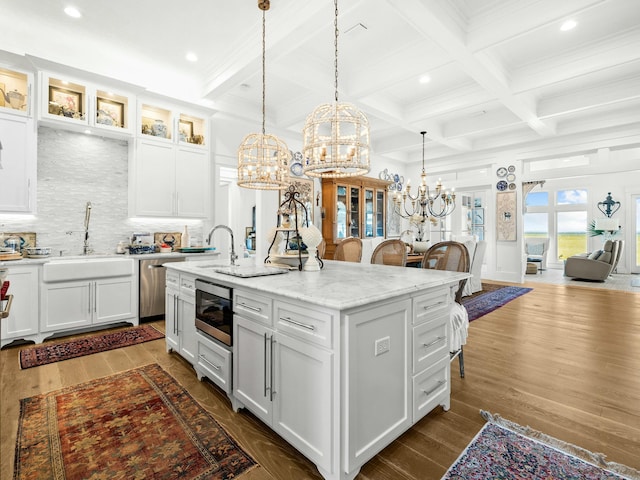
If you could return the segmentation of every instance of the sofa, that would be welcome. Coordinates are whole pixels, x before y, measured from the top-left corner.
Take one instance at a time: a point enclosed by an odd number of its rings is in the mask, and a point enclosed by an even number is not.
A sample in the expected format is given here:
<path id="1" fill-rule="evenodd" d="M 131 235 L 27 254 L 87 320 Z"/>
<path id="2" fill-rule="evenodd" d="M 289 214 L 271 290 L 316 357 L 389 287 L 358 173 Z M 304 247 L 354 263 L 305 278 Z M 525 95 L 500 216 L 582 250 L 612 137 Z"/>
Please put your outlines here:
<path id="1" fill-rule="evenodd" d="M 565 263 L 565 268 L 564 272 L 565 276 L 578 279 L 603 282 L 607 279 L 617 265 L 622 251 L 623 243 L 619 240 L 607 240 L 604 244 L 602 249 L 586 254 L 576 255 L 568 258 Z"/>

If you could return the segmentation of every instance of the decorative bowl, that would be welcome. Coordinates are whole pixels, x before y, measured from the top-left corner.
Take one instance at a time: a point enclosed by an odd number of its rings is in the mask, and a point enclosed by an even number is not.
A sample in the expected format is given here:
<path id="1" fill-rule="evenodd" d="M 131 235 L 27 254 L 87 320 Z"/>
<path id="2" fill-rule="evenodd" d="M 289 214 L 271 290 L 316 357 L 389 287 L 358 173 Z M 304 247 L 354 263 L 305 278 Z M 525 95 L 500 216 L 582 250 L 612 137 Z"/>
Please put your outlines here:
<path id="1" fill-rule="evenodd" d="M 52 248 L 50 247 L 24 247 L 23 250 L 26 254 L 27 256 L 32 257 L 38 257 L 49 256 L 51 253 Z"/>

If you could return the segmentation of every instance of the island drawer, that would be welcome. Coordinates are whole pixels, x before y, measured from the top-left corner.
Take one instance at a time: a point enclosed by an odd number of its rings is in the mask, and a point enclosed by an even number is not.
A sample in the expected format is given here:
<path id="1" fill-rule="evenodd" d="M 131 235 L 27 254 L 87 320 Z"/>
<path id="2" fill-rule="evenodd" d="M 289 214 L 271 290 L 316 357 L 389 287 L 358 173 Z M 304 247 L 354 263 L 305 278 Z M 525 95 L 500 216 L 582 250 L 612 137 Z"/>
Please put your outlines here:
<path id="1" fill-rule="evenodd" d="M 201 334 L 197 333 L 198 350 L 197 361 L 195 368 L 198 374 L 198 378 L 207 377 L 222 389 L 226 393 L 231 393 L 231 375 L 232 355 L 230 351 L 220 346 L 213 341 Z"/>
<path id="2" fill-rule="evenodd" d="M 449 383 L 449 378 L 450 362 L 448 356 L 437 362 L 418 375 L 413 377 L 413 422 L 416 422 L 438 405 L 446 402 L 449 397 L 450 388 Z"/>
<path id="3" fill-rule="evenodd" d="M 448 347 L 447 332 L 449 317 L 448 312 L 439 314 L 436 318 L 413 327 L 413 374 L 418 373 L 442 358 L 449 357 Z"/>
<path id="4" fill-rule="evenodd" d="M 233 305 L 234 313 L 242 314 L 246 318 L 257 321 L 267 326 L 273 327 L 273 321 L 271 315 L 273 303 L 272 299 L 261 295 L 251 291 L 246 291 L 239 289 L 235 289 L 233 295 Z"/>
<path id="5" fill-rule="evenodd" d="M 328 348 L 332 348 L 332 335 L 333 315 L 325 311 L 311 309 L 307 306 L 304 307 L 279 301 L 276 301 L 274 307 L 276 323 L 276 329 L 291 336 Z"/>
<path id="6" fill-rule="evenodd" d="M 184 294 L 193 297 L 195 296 L 195 277 L 191 276 L 187 276 L 180 274 L 180 288 L 181 294 Z"/>
<path id="7" fill-rule="evenodd" d="M 171 288 L 178 289 L 179 287 L 179 274 L 175 272 L 171 271 L 167 271 L 166 276 L 166 286 Z"/>
<path id="8" fill-rule="evenodd" d="M 413 303 L 413 324 L 415 325 L 427 321 L 444 312 L 448 312 L 451 300 L 450 293 L 450 289 L 448 286 L 444 286 L 414 298 Z"/>

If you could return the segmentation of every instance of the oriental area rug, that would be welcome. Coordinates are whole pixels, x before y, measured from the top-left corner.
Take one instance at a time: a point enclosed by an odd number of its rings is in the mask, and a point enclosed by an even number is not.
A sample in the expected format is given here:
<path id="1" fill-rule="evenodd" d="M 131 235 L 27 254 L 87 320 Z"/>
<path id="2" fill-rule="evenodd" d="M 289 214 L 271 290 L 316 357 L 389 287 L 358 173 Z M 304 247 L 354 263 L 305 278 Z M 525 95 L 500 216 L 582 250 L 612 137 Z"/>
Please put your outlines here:
<path id="1" fill-rule="evenodd" d="M 111 332 L 56 342 L 48 342 L 32 347 L 26 348 L 20 351 L 20 367 L 24 369 L 92 354 L 164 338 L 164 334 L 150 325 L 142 325 L 123 329 Z"/>
<path id="2" fill-rule="evenodd" d="M 640 480 L 640 472 L 632 468 L 616 463 L 605 461 L 604 455 L 592 453 L 586 450 L 559 440 L 527 427 L 523 427 L 500 417 L 483 411 L 482 415 L 488 421 L 442 478 L 441 480 L 485 480 L 489 479 L 516 480 L 524 479 L 535 480 Z"/>
<path id="3" fill-rule="evenodd" d="M 177 382 L 156 363 L 67 388 L 21 400 L 15 459 L 14 480 L 39 479 L 69 480 L 78 479 L 191 479 L 224 480 L 234 478 L 257 466 L 256 462 L 242 450 L 224 429 Z"/>
<path id="4" fill-rule="evenodd" d="M 462 297 L 462 302 L 468 313 L 470 322 L 485 315 L 503 306 L 518 297 L 530 292 L 533 288 L 529 288 L 510 286 L 504 286 L 484 283 L 482 284 L 483 290 L 467 297 Z"/>

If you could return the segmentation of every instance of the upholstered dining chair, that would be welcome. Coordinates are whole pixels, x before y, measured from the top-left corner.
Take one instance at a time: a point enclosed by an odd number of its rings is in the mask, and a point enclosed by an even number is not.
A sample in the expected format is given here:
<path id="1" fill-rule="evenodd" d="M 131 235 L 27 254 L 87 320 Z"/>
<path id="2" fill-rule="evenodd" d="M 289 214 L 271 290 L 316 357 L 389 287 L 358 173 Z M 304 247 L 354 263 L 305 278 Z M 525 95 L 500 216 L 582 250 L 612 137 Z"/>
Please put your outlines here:
<path id="1" fill-rule="evenodd" d="M 374 250 L 372 254 L 370 264 L 379 264 L 399 266 L 406 266 L 407 254 L 407 247 L 404 241 L 397 239 L 390 239 L 381 242 Z"/>
<path id="2" fill-rule="evenodd" d="M 470 259 L 468 249 L 463 243 L 452 241 L 446 241 L 435 244 L 425 252 L 421 267 L 431 269 L 464 272 L 469 272 L 470 266 Z M 455 297 L 455 301 L 450 314 L 450 336 L 449 345 L 451 362 L 457 357 L 459 362 L 460 377 L 465 378 L 463 347 L 466 341 L 469 323 L 467 310 L 462 304 L 462 298 L 467 279 L 462 279 L 459 284 Z"/>
<path id="3" fill-rule="evenodd" d="M 336 244 L 336 249 L 334 253 L 334 260 L 350 262 L 360 262 L 362 254 L 362 242 L 360 238 L 352 237 L 348 237 Z"/>

